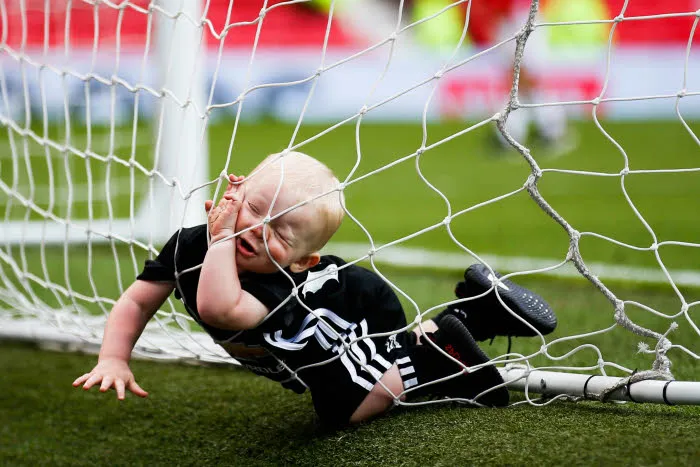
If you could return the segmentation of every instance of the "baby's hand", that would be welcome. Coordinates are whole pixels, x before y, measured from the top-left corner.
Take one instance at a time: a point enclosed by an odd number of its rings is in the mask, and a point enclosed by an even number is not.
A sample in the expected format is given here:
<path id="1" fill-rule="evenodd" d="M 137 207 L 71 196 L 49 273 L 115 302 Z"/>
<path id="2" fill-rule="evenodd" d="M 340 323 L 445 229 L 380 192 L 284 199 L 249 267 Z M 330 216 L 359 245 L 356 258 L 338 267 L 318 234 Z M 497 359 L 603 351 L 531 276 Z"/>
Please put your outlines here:
<path id="1" fill-rule="evenodd" d="M 92 371 L 81 376 L 75 380 L 72 384 L 75 388 L 82 384 L 83 389 L 88 390 L 95 385 L 100 383 L 100 391 L 105 392 L 111 388 L 116 389 L 118 400 L 124 400 L 126 389 L 140 397 L 147 397 L 148 393 L 141 388 L 136 382 L 127 362 L 120 359 L 107 359 L 99 362 Z"/>
<path id="2" fill-rule="evenodd" d="M 208 214 L 208 219 L 209 231 L 213 242 L 220 239 L 233 235 L 238 213 L 244 200 L 244 186 L 242 183 L 245 177 L 231 174 L 229 177 L 229 183 L 223 197 L 215 207 L 212 200 L 205 201 L 205 209 Z"/>

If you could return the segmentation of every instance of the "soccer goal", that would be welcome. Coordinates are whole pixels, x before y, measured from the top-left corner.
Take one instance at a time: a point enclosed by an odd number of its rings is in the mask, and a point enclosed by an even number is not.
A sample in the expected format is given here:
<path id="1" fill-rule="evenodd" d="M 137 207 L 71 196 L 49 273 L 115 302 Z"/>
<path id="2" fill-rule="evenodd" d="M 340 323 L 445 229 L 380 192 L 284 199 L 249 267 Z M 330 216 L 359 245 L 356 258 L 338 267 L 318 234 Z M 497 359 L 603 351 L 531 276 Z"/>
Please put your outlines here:
<path id="1" fill-rule="evenodd" d="M 203 200 L 220 196 L 225 174 L 238 171 L 238 161 L 252 150 L 242 142 L 253 120 L 264 126 L 270 115 L 289 124 L 292 136 L 276 152 L 303 150 L 342 127 L 354 127 L 354 159 L 338 162 L 343 189 L 348 197 L 346 222 L 356 230 L 355 241 L 330 244 L 328 251 L 372 269 L 388 281 L 405 303 L 409 322 L 417 327 L 455 298 L 443 297 L 422 305 L 383 268 L 400 266 L 463 269 L 471 262 L 483 262 L 513 280 L 570 275 L 590 284 L 590 293 L 604 298 L 607 308 L 581 311 L 572 321 L 601 316 L 603 325 L 571 327 L 570 332 L 534 337 L 527 350 L 489 352 L 509 387 L 525 392 L 523 403 L 544 404 L 561 398 L 690 404 L 700 403 L 700 383 L 675 380 L 671 362 L 697 367 L 700 330 L 693 315 L 700 303 L 689 298 L 700 283 L 697 268 L 671 269 L 663 261 L 665 249 L 698 252 L 700 243 L 660 235 L 635 202 L 628 179 L 645 175 L 684 175 L 700 173 L 700 165 L 647 168 L 633 164 L 635 159 L 606 127 L 601 110 L 622 103 L 671 103 L 673 121 L 679 124 L 698 156 L 700 144 L 692 122 L 700 116 L 682 103 L 700 97 L 698 54 L 693 48 L 700 10 L 630 16 L 627 2 L 609 16 L 550 20 L 540 14 L 537 0 L 519 16 L 516 31 L 482 48 L 468 42 L 473 1 L 447 2 L 417 18 L 402 1 L 377 5 L 370 18 L 353 12 L 351 2 L 271 1 L 157 0 L 0 1 L 0 120 L 5 131 L 0 140 L 0 182 L 3 222 L 0 231 L 0 337 L 31 340 L 50 347 L 86 351 L 98 350 L 105 320 L 115 301 L 169 236 L 179 229 L 205 222 Z M 546 31 L 586 26 L 604 26 L 600 73 L 550 100 L 521 100 L 523 61 L 527 48 Z M 633 79 L 625 80 L 633 94 L 615 94 L 611 90 L 619 76 L 614 46 L 616 29 L 626 24 L 674 18 L 687 20 L 688 40 L 678 59 L 677 76 L 665 76 L 672 91 L 635 93 Z M 525 251 L 509 259 L 469 242 L 460 223 L 469 214 L 505 204 L 520 196 L 567 236 L 568 248 L 555 260 L 539 260 Z M 512 189 L 480 201 L 457 199 L 440 179 L 458 169 L 445 163 L 440 173 L 423 171 L 423 161 L 441 147 L 494 129 L 494 137 L 525 169 Z M 575 112 L 594 122 L 597 137 L 616 150 L 618 162 L 616 171 L 543 159 L 510 126 L 515 114 L 551 108 Z M 617 181 L 616 192 L 650 241 L 644 245 L 581 229 L 553 204 L 540 181 L 558 175 Z M 384 201 L 393 187 L 364 196 L 360 192 L 383 174 L 413 163 L 411 181 L 442 204 L 438 222 L 430 212 L 423 227 L 397 236 L 376 233 L 356 214 L 367 206 Z M 134 351 L 138 356 L 235 365 L 234 360 L 195 324 L 178 301 L 171 298 L 148 326 Z M 423 123 L 418 147 L 362 172 L 357 168 L 368 159 L 362 132 L 375 120 L 407 119 Z M 290 55 L 263 46 L 271 34 L 281 33 L 269 25 L 309 16 L 282 16 L 303 6 L 325 15 L 315 47 L 302 46 Z M 653 267 L 624 264 L 600 265 L 582 253 L 581 240 L 591 238 L 631 251 L 655 256 Z M 657 305 L 617 296 L 607 279 L 659 283 L 671 291 L 676 305 Z M 420 38 L 444 27 L 446 16 L 461 19 L 455 35 L 428 52 L 418 52 Z M 374 19 L 370 43 L 341 44 L 349 29 Z M 451 254 L 410 244 L 438 232 L 450 237 Z M 471 122 L 435 139 L 433 125 L 443 117 Z M 509 57 L 506 87 L 496 86 L 490 74 L 504 56 Z M 615 346 L 619 332 L 639 337 L 639 345 Z M 483 177 L 498 177 L 503 164 L 490 169 L 482 163 Z M 585 69 L 589 63 L 566 63 L 560 69 Z M 306 123 L 323 124 L 323 129 L 308 134 Z M 470 170 L 471 159 L 465 158 L 459 170 Z M 679 203 L 678 195 L 671 193 L 668 204 Z M 401 225 L 400 220 L 390 219 L 384 225 Z M 225 138 L 216 152 L 209 147 Z"/>

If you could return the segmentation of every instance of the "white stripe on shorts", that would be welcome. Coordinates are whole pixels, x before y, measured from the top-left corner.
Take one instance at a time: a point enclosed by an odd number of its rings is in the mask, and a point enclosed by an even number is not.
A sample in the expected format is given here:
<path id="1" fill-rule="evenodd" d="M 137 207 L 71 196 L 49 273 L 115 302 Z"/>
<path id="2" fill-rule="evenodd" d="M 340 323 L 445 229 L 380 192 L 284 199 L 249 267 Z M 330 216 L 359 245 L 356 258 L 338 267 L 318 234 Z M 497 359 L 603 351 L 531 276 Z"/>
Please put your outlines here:
<path id="1" fill-rule="evenodd" d="M 408 389 L 418 384 L 418 382 L 417 378 L 412 378 L 408 380 L 405 380 L 404 383 L 404 389 Z"/>

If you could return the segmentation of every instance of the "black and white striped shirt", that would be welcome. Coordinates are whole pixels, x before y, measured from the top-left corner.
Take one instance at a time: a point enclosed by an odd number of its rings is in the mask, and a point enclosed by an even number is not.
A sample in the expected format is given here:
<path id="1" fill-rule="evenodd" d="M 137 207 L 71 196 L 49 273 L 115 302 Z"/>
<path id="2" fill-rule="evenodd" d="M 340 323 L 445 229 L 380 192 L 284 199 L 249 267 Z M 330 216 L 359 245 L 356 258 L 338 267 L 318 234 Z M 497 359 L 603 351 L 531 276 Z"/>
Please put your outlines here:
<path id="1" fill-rule="evenodd" d="M 202 263 L 207 252 L 206 225 L 183 229 L 169 240 L 155 259 L 147 261 L 138 279 L 150 281 L 174 281 L 178 271 L 176 297 L 183 300 L 188 312 L 209 334 L 244 366 L 255 373 L 279 382 L 286 388 L 302 393 L 307 387 L 305 375 L 323 372 L 323 367 L 316 364 L 339 359 L 347 370 L 350 380 L 368 390 L 393 363 L 388 356 L 399 345 L 395 336 L 383 336 L 375 338 L 362 338 L 369 335 L 394 331 L 406 325 L 405 316 L 399 301 L 392 289 L 375 273 L 355 265 L 348 265 L 340 258 L 333 256 L 323 256 L 317 266 L 301 273 L 293 273 L 288 270 L 271 274 L 244 273 L 240 277 L 242 288 L 262 302 L 271 311 L 264 321 L 253 330 L 233 331 L 215 328 L 202 322 L 197 311 L 196 298 L 200 269 L 182 273 Z"/>

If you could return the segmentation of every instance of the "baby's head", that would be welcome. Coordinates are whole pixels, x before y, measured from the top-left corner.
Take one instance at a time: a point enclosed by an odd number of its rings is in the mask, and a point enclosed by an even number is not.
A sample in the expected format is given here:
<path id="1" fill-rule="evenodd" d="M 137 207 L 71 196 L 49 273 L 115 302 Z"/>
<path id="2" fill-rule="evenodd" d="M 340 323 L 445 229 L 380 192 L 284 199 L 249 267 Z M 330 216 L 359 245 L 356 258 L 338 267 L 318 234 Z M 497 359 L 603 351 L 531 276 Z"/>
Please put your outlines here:
<path id="1" fill-rule="evenodd" d="M 285 213 L 269 222 L 265 230 L 269 252 L 281 267 L 289 267 L 294 272 L 300 272 L 316 265 L 320 257 L 318 252 L 328 241 L 340 226 L 344 213 L 341 200 L 342 192 L 335 191 L 340 184 L 330 169 L 318 160 L 300 152 L 291 152 L 283 156 L 275 153 L 264 159 L 245 180 L 245 198 L 237 219 L 236 233 L 250 228 L 237 238 L 237 263 L 240 270 L 263 273 L 274 272 L 278 270 L 267 254 L 263 238 L 263 226 L 252 227 L 262 223 L 268 214 L 278 186 L 282 184 L 271 213 L 270 217 Z M 294 209 L 289 209 L 303 202 L 307 203 Z"/>

